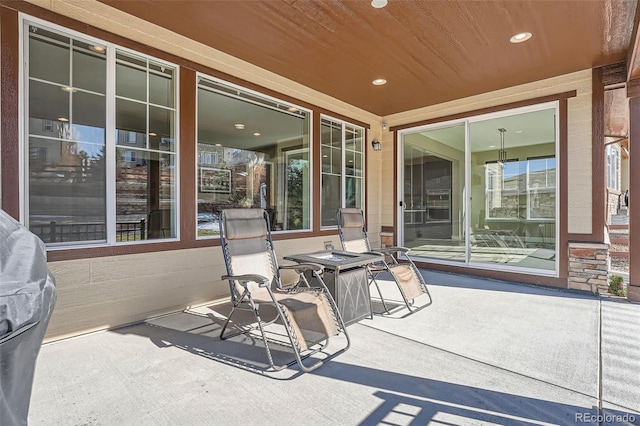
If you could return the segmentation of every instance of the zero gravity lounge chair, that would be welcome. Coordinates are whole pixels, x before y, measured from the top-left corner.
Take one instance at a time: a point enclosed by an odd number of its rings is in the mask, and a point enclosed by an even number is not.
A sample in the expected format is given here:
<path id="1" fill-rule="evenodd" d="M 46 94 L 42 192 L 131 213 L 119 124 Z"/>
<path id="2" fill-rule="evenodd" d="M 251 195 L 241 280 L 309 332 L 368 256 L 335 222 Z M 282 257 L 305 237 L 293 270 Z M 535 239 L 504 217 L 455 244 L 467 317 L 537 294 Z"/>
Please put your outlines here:
<path id="1" fill-rule="evenodd" d="M 231 295 L 232 309 L 222 328 L 220 336 L 221 340 L 242 334 L 250 333 L 263 341 L 271 371 L 278 371 L 296 362 L 304 372 L 312 371 L 329 359 L 347 350 L 350 343 L 345 327 L 334 301 L 321 278 L 322 266 L 315 264 L 302 264 L 278 266 L 270 232 L 268 213 L 260 209 L 227 209 L 222 211 L 220 222 L 221 241 L 228 275 L 221 278 L 229 281 Z M 256 317 L 255 326 L 250 327 L 233 324 L 241 330 L 236 333 L 224 335 L 234 314 L 239 309 L 251 310 Z M 269 343 L 292 348 L 296 360 L 286 365 L 275 365 Z M 330 338 L 344 332 L 346 339 L 345 347 L 329 355 L 323 352 Z M 294 286 L 283 288 L 280 275 L 280 269 L 294 269 L 299 275 L 300 281 Z M 267 322 L 261 318 L 260 305 L 269 305 L 276 309 L 276 318 Z M 284 331 L 280 340 L 276 342 L 267 338 L 266 328 L 271 325 Z M 311 273 L 320 287 L 311 287 L 304 274 Z M 303 363 L 306 358 L 322 352 L 322 359 Z"/>
<path id="2" fill-rule="evenodd" d="M 409 249 L 404 247 L 392 247 L 371 249 L 365 227 L 364 216 L 362 210 L 355 208 L 340 208 L 337 213 L 337 220 L 340 239 L 344 251 L 362 253 L 377 253 L 382 255 L 380 260 L 367 266 L 371 280 L 376 286 L 383 307 L 387 314 L 391 313 L 383 296 L 376 278 L 383 272 L 389 272 L 397 286 L 403 302 L 411 314 L 431 304 L 432 300 L 424 279 L 418 269 L 408 255 Z M 423 295 L 428 295 L 428 303 L 415 304 L 417 298 Z M 398 252 L 404 254 L 403 263 L 399 263 L 395 256 Z"/>

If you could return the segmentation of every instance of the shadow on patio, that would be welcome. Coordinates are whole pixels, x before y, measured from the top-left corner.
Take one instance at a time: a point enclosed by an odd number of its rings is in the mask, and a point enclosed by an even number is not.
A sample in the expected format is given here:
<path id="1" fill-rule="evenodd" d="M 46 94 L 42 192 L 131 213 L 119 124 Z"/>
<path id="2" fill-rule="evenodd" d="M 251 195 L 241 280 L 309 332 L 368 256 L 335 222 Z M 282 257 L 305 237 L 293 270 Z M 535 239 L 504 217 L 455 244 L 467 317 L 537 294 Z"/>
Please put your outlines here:
<path id="1" fill-rule="evenodd" d="M 598 423 L 598 413 L 609 414 L 608 420 L 629 419 L 630 412 L 638 420 L 640 387 L 628 391 L 635 383 L 633 378 L 621 379 L 615 371 L 606 367 L 609 358 L 617 362 L 611 351 L 599 350 L 600 300 L 588 297 L 557 297 L 552 290 L 529 288 L 501 290 L 505 283 L 487 282 L 466 287 L 431 285 L 434 305 L 401 321 L 378 316 L 351 326 L 352 348 L 312 374 L 300 374 L 296 366 L 281 372 L 278 381 L 266 376 L 260 368 L 266 365 L 261 341 L 249 339 L 219 341 L 220 322 L 228 303 L 206 306 L 108 332 L 97 333 L 43 346 L 37 369 L 30 418 L 31 425 L 106 424 L 424 424 L 549 424 Z M 607 303 L 604 318 L 615 320 L 620 309 L 629 310 L 624 315 L 640 315 L 640 305 Z M 625 346 L 637 359 L 624 367 L 628 373 L 638 366 L 636 344 Z M 452 278 L 446 274 L 424 273 L 430 281 L 443 283 Z M 599 360 L 605 360 L 603 377 L 611 383 L 600 386 Z M 603 341 L 614 346 L 617 340 L 614 333 L 605 333 Z M 293 357 L 284 346 L 275 351 L 278 357 Z M 632 394 L 618 400 L 617 394 L 623 388 Z M 230 360 L 241 363 L 242 369 L 227 365 Z"/>

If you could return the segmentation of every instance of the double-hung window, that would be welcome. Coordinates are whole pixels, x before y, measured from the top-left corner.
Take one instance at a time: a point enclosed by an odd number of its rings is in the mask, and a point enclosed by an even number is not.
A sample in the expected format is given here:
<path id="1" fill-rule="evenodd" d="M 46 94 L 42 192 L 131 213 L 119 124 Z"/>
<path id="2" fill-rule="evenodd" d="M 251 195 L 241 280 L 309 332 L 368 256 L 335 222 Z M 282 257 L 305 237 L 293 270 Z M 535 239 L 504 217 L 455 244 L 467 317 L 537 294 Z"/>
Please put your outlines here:
<path id="1" fill-rule="evenodd" d="M 321 117 L 321 124 L 321 227 L 337 226 L 336 212 L 339 208 L 344 207 L 362 208 L 364 203 L 364 129 L 357 126 L 327 117 Z"/>
<path id="2" fill-rule="evenodd" d="M 28 227 L 50 246 L 67 246 L 81 244 L 111 244 L 119 242 L 176 237 L 176 166 L 177 162 L 176 119 L 176 66 L 137 54 L 133 54 L 108 43 L 91 39 L 60 29 L 25 21 L 24 56 L 25 119 L 24 166 L 25 220 Z"/>

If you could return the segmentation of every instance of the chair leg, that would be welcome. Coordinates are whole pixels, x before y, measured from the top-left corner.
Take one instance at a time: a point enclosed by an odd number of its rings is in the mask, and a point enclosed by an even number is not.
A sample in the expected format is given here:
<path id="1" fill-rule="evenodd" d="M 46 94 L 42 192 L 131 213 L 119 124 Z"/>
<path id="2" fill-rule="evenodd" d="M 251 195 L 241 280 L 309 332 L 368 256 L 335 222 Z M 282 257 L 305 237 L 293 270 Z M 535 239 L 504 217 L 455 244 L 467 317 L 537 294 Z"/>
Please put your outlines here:
<path id="1" fill-rule="evenodd" d="M 274 364 L 273 358 L 269 347 L 268 340 L 265 333 L 260 315 L 258 306 L 252 302 L 254 314 L 257 320 L 259 329 L 265 346 L 265 350 L 270 366 L 273 371 L 277 371 L 281 370 L 287 366 L 283 366 L 277 367 Z M 295 349 L 294 347 L 294 352 L 298 352 Z"/>
<path id="2" fill-rule="evenodd" d="M 230 322 L 233 315 L 240 304 L 244 299 L 249 292 L 245 291 L 242 296 L 238 298 L 232 299 L 233 303 L 232 309 L 225 322 L 222 328 L 220 335 L 220 339 L 222 340 L 242 334 L 241 332 L 225 337 L 224 333 L 227 327 Z"/>
<path id="3" fill-rule="evenodd" d="M 380 297 L 382 303 L 384 308 L 387 313 L 390 313 L 380 289 L 379 285 L 375 277 L 375 276 L 371 270 L 367 268 L 369 272 L 371 279 L 369 284 L 371 284 L 371 280 L 375 285 L 376 287 Z M 373 318 L 373 314 L 372 313 L 371 318 Z"/>
<path id="4" fill-rule="evenodd" d="M 234 301 L 232 309 L 222 328 L 220 335 L 220 339 L 223 340 L 246 333 L 246 331 L 240 331 L 230 335 L 224 336 L 224 333 L 233 315 L 245 298 L 247 296 L 257 322 L 258 328 L 265 346 L 265 350 L 270 367 L 274 371 L 279 371 L 286 367 L 286 365 L 279 367 L 275 366 L 269 346 L 267 337 L 264 329 L 263 324 L 259 311 L 259 307 L 253 300 L 246 290 L 241 297 Z"/>
<path id="5" fill-rule="evenodd" d="M 323 342 L 319 342 L 320 347 L 310 351 L 303 356 L 297 346 L 296 339 L 305 337 L 295 335 L 289 319 L 277 300 L 272 296 L 274 305 L 278 313 L 275 319 L 270 322 L 264 322 L 261 317 L 259 310 L 259 304 L 256 304 L 248 291 L 246 291 L 234 301 L 232 309 L 222 328 L 219 339 L 223 340 L 243 334 L 247 333 L 246 329 L 230 335 L 224 335 L 233 315 L 237 309 L 245 309 L 239 307 L 241 303 L 246 302 L 250 304 L 257 323 L 257 327 L 260 332 L 261 337 L 264 344 L 270 370 L 276 372 L 288 367 L 297 362 L 303 372 L 309 372 L 314 370 L 321 366 L 330 359 L 347 350 L 350 346 L 350 339 L 336 305 L 325 286 L 323 292 L 329 295 L 327 299 L 337 316 L 337 321 L 339 325 L 339 329 L 344 333 L 347 340 L 346 346 L 333 354 L 310 365 L 304 365 L 303 360 L 327 347 L 329 341 L 329 337 Z M 295 361 L 279 366 L 275 365 L 264 326 L 276 321 L 279 317 L 282 320 L 285 330 L 295 357 Z"/>
<path id="6" fill-rule="evenodd" d="M 311 286 L 304 273 L 300 273 L 299 275 L 300 279 L 298 283 L 294 288 L 300 287 L 299 286 L 301 281 L 305 284 L 307 288 L 311 288 Z"/>

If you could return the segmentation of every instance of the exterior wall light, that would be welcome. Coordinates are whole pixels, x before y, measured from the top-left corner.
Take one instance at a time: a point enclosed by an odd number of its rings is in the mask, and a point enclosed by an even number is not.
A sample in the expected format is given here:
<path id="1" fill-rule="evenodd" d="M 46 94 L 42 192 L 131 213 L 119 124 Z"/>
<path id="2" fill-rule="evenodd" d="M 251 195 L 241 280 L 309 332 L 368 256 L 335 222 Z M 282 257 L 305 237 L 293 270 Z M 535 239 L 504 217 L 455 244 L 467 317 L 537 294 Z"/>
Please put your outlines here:
<path id="1" fill-rule="evenodd" d="M 381 143 L 379 140 L 373 140 L 372 143 L 372 147 L 374 151 L 380 151 L 382 150 Z"/>

